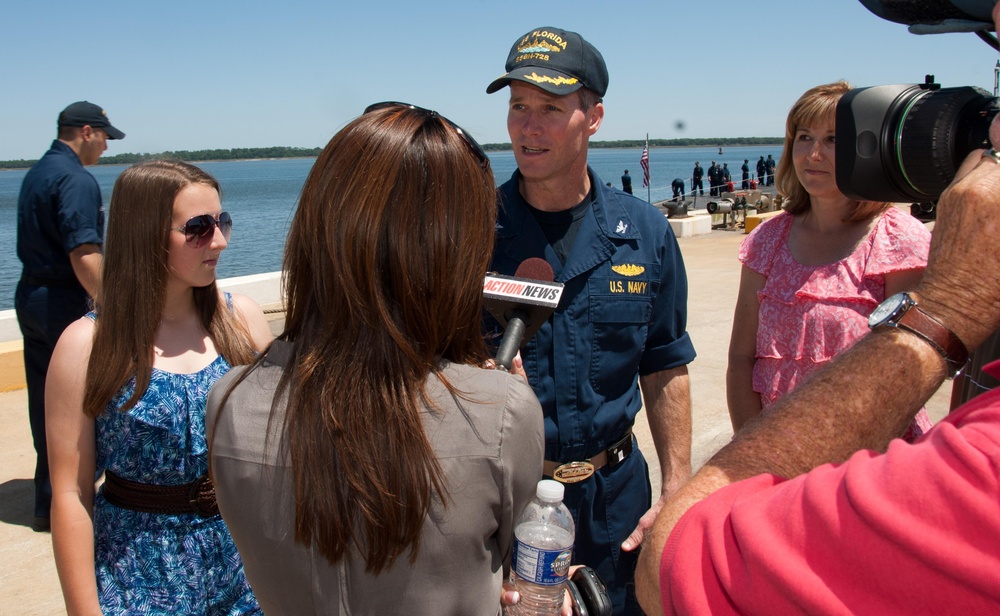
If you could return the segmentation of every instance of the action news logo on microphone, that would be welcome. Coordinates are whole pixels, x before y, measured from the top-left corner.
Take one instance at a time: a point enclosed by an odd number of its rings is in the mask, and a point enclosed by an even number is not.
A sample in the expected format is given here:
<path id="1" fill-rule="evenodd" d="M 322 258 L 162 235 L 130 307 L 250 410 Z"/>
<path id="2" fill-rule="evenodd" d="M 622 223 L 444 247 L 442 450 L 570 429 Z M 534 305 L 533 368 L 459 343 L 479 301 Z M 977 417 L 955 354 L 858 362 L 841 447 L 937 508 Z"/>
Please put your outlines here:
<path id="1" fill-rule="evenodd" d="M 488 273 L 484 280 L 484 306 L 505 330 L 496 354 L 497 365 L 505 369 L 510 369 L 513 358 L 523 343 L 531 337 L 558 306 L 564 285 L 553 281 L 554 277 L 552 267 L 541 258 L 530 258 L 521 263 L 514 277 Z"/>
<path id="2" fill-rule="evenodd" d="M 540 281 L 492 274 L 486 276 L 484 280 L 484 295 L 488 298 L 498 299 L 502 298 L 534 304 L 543 305 L 550 305 L 553 309 L 557 306 L 564 286 L 560 283 L 547 283 Z"/>

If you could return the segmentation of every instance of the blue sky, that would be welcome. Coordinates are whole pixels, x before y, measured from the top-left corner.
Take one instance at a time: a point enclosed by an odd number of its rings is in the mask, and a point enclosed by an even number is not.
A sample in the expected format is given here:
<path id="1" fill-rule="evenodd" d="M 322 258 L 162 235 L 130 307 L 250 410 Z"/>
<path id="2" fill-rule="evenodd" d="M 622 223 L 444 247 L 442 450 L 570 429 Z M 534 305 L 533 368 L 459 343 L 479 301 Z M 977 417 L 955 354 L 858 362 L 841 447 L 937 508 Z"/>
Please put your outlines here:
<path id="1" fill-rule="evenodd" d="M 601 2 L 590 0 L 553 0 L 528 4 L 478 0 L 394 2 L 288 0 L 280 2 L 205 0 L 79 2 L 14 0 L 5 4 L 0 30 L 0 76 L 3 92 L 0 160 L 39 157 L 54 136 L 56 114 L 70 102 L 86 99 L 104 106 L 114 124 L 128 134 L 123 142 L 110 142 L 109 153 L 266 146 L 319 147 L 370 102 L 398 99 L 439 110 L 484 142 L 508 141 L 505 128 L 506 90 L 487 96 L 484 87 L 501 72 L 511 43 L 533 27 L 554 26 L 577 31 L 602 51 L 611 72 L 605 121 L 595 139 L 703 137 L 781 136 L 786 110 L 806 88 L 845 77 L 857 86 L 919 82 L 930 72 L 945 86 L 977 85 L 992 92 L 997 54 L 972 34 L 912 35 L 905 26 L 878 19 L 856 0 L 746 0 Z"/>

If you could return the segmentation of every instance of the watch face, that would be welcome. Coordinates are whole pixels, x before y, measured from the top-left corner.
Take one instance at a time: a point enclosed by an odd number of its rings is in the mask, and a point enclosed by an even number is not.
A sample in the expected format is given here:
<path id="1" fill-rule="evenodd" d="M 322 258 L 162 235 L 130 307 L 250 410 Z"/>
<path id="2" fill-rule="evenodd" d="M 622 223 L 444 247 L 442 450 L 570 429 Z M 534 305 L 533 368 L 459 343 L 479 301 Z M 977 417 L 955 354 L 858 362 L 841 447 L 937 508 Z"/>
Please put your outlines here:
<path id="1" fill-rule="evenodd" d="M 897 293 L 883 301 L 869 316 L 869 327 L 876 327 L 885 323 L 900 313 L 908 298 L 905 293 Z"/>

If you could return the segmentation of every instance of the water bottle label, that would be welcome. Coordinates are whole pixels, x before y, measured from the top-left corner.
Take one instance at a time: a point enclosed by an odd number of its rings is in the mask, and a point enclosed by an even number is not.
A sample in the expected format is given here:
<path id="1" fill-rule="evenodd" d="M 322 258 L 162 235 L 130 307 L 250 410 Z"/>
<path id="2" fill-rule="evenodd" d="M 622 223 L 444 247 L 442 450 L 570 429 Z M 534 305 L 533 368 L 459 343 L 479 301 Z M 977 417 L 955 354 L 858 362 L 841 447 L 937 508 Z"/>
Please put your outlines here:
<path id="1" fill-rule="evenodd" d="M 565 582 L 572 559 L 572 548 L 566 548 L 549 550 L 537 548 L 520 541 L 515 541 L 513 556 L 514 571 L 521 578 L 539 585 L 552 586 Z"/>

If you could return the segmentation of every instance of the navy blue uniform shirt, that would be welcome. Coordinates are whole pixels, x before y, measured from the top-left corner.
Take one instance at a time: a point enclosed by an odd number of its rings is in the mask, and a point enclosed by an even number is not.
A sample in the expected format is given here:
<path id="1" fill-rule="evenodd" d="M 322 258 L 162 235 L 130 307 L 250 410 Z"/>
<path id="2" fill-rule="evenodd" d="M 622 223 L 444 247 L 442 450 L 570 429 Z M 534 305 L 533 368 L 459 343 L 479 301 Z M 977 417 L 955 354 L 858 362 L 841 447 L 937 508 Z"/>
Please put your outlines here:
<path id="1" fill-rule="evenodd" d="M 93 175 L 86 171 L 76 153 L 64 143 L 56 139 L 49 150 L 27 173 L 22 184 L 18 205 L 17 253 L 23 265 L 23 275 L 38 278 L 67 281 L 76 280 L 69 258 L 69 252 L 83 244 L 102 244 L 104 228 L 104 215 L 99 185 Z"/>
<path id="2" fill-rule="evenodd" d="M 638 376 L 687 365 L 696 356 L 686 329 L 687 280 L 679 248 L 664 215 L 647 203 L 605 184 L 588 168 L 594 197 L 582 220 L 565 266 L 553 250 L 518 190 L 519 171 L 499 189 L 501 201 L 492 269 L 511 276 L 526 258 L 543 257 L 553 268 L 555 280 L 565 284 L 559 307 L 521 350 L 525 371 L 544 411 L 545 459 L 562 462 L 588 459 L 618 441 L 629 429 L 642 406 Z M 634 596 L 633 580 L 638 551 L 624 552 L 620 546 L 652 503 L 648 470 L 643 454 L 637 448 L 615 468 L 604 466 L 583 482 L 566 485 L 564 501 L 576 523 L 573 563 L 592 566 L 605 582 L 617 614 L 642 614 Z"/>
<path id="3" fill-rule="evenodd" d="M 694 359 L 695 351 L 686 330 L 687 281 L 681 255 L 674 235 L 663 214 L 645 202 L 607 186 L 588 168 L 595 196 L 564 266 L 536 223 L 518 189 L 519 171 L 500 188 L 501 200 L 492 270 L 511 276 L 526 258 L 541 257 L 552 266 L 556 281 L 566 285 L 557 310 L 521 350 L 524 369 L 545 413 L 546 459 L 560 461 L 587 459 L 616 442 L 631 426 L 642 405 L 637 376 L 686 365 Z"/>

